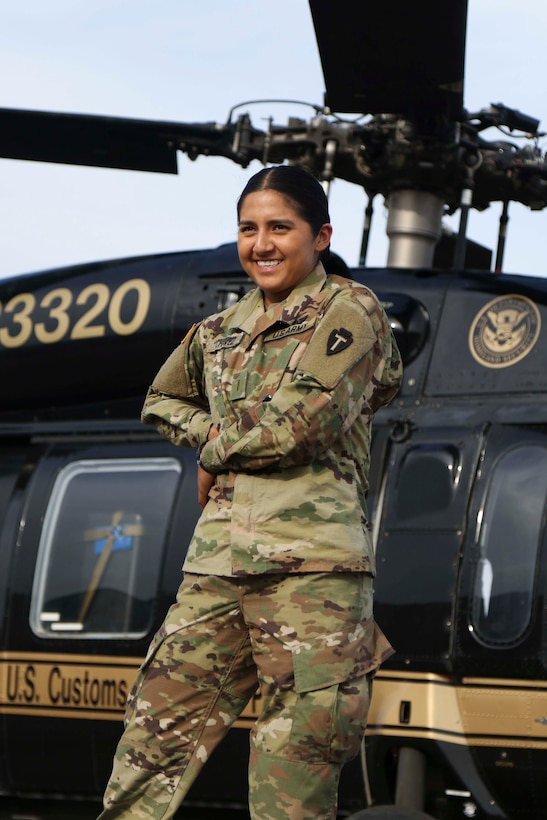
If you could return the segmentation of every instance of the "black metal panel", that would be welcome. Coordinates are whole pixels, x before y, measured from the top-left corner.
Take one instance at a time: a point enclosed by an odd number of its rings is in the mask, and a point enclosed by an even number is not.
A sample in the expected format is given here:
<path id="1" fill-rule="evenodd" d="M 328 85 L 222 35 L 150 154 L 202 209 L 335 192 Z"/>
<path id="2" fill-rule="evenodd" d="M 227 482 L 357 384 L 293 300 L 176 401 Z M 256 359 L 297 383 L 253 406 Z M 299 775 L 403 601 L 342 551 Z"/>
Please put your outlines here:
<path id="1" fill-rule="evenodd" d="M 547 315 L 544 281 L 528 277 L 512 277 L 505 273 L 502 277 L 476 275 L 454 279 L 447 293 L 433 346 L 425 393 L 432 396 L 494 395 L 524 393 L 541 393 L 547 391 L 547 347 L 545 343 Z"/>
<path id="2" fill-rule="evenodd" d="M 457 533 L 424 531 L 413 533 L 406 531 L 385 533 L 378 548 L 378 572 L 375 584 L 375 609 L 376 619 L 394 647 L 396 654 L 388 662 L 386 668 L 406 669 L 411 662 L 413 670 L 447 672 L 450 668 L 451 623 L 453 619 L 453 605 L 456 587 L 458 567 L 457 563 L 461 540 Z"/>
<path id="3" fill-rule="evenodd" d="M 9 386 L 2 396 L 1 411 L 31 409 L 35 414 L 43 408 L 54 405 L 58 407 L 143 395 L 159 367 L 192 325 L 217 309 L 219 291 L 229 289 L 235 279 L 239 288 L 248 281 L 240 266 L 234 243 L 213 250 L 160 255 L 77 266 L 7 280 L 0 283 L 0 373 L 4 384 Z"/>

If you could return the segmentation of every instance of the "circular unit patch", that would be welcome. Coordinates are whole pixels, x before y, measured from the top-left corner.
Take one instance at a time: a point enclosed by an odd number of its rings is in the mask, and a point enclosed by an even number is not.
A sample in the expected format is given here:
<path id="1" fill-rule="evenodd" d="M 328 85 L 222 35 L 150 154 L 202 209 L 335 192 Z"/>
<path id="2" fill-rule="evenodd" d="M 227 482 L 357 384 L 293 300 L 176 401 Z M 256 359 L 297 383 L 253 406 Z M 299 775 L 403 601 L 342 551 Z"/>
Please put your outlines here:
<path id="1" fill-rule="evenodd" d="M 541 316 L 535 303 L 528 298 L 516 293 L 497 297 L 489 302 L 477 313 L 470 327 L 468 340 L 471 353 L 477 362 L 486 367 L 493 368 L 502 368 L 510 366 L 522 360 L 531 350 L 539 337 L 541 326 Z"/>

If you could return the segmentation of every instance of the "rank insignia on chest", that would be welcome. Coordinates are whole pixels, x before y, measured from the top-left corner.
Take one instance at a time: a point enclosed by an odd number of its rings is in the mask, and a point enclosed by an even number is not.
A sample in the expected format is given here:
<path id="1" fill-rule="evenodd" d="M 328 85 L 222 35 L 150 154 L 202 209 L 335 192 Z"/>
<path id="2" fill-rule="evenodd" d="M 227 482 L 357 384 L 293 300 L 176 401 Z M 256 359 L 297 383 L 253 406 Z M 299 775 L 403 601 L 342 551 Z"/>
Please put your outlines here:
<path id="1" fill-rule="evenodd" d="M 346 349 L 353 343 L 353 336 L 351 332 L 345 328 L 333 329 L 328 337 L 326 355 L 333 355 Z"/>

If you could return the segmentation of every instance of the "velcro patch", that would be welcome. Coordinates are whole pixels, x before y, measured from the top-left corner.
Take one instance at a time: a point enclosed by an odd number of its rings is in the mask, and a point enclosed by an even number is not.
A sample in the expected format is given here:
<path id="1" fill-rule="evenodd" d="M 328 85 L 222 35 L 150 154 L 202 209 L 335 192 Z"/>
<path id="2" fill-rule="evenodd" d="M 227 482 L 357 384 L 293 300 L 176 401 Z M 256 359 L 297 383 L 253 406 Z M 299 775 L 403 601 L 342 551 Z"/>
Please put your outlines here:
<path id="1" fill-rule="evenodd" d="M 188 349 L 199 326 L 197 323 L 192 327 L 178 347 L 174 350 L 162 366 L 152 382 L 152 387 L 155 391 L 169 395 L 189 398 L 198 395 L 197 388 L 190 376 L 188 365 Z"/>
<path id="2" fill-rule="evenodd" d="M 344 374 L 372 348 L 376 340 L 376 335 L 367 312 L 360 304 L 346 298 L 330 306 L 319 323 L 299 364 L 298 371 L 311 376 L 328 389 L 334 388 Z"/>

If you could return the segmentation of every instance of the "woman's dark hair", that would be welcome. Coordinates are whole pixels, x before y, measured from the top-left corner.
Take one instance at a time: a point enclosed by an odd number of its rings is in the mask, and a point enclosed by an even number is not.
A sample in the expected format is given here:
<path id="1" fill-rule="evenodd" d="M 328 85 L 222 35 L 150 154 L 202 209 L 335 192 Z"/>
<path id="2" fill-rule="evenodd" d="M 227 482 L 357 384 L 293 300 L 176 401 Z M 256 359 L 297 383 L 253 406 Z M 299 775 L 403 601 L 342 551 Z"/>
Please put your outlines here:
<path id="1" fill-rule="evenodd" d="M 248 194 L 266 190 L 276 191 L 290 199 L 299 214 L 310 226 L 315 237 L 324 223 L 330 223 L 327 198 L 322 186 L 314 176 L 305 170 L 296 166 L 282 165 L 265 168 L 250 178 L 242 192 L 237 204 L 237 215 L 239 221 L 242 204 Z"/>

